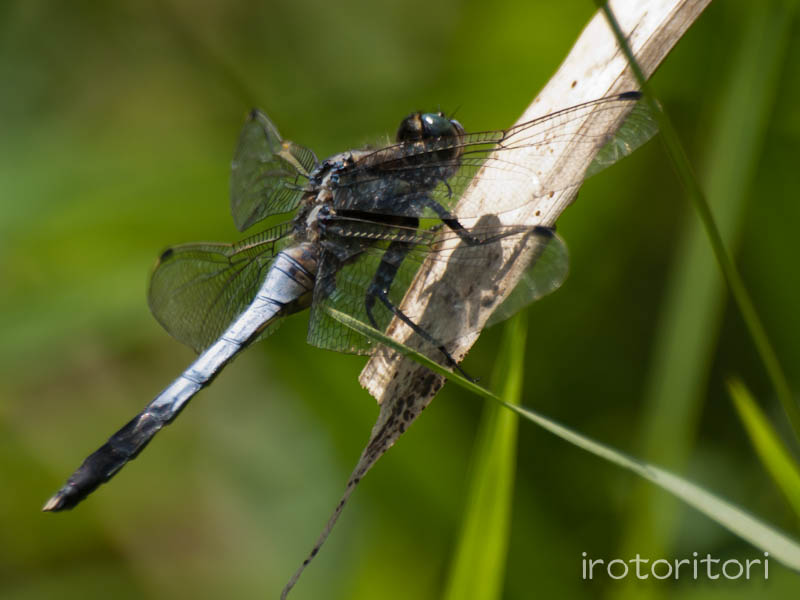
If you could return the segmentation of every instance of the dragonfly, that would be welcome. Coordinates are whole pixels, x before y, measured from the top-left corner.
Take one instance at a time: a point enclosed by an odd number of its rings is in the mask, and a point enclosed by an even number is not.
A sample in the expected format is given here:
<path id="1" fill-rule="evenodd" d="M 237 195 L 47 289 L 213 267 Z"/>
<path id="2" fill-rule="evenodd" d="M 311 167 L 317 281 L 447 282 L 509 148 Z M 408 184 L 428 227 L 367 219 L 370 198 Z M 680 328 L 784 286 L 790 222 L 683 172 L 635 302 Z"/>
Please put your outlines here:
<path id="1" fill-rule="evenodd" d="M 342 152 L 320 161 L 313 151 L 283 138 L 265 113 L 253 109 L 241 131 L 231 167 L 230 202 L 234 223 L 241 232 L 261 223 L 277 223 L 234 244 L 192 243 L 167 248 L 158 258 L 149 282 L 148 303 L 154 316 L 167 332 L 199 353 L 196 360 L 139 413 L 89 456 L 42 509 L 48 512 L 73 508 L 135 458 L 164 426 L 172 422 L 198 392 L 207 387 L 242 350 L 272 334 L 286 316 L 310 308 L 308 342 L 318 347 L 343 352 L 369 354 L 377 344 L 331 316 L 337 310 L 383 332 L 393 319 L 401 321 L 433 359 L 449 368 L 461 369 L 446 347 L 451 340 L 434 336 L 418 324 L 419 316 L 402 309 L 403 295 L 425 260 L 440 260 L 468 265 L 512 240 L 534 249 L 531 267 L 492 320 L 501 319 L 559 287 L 568 273 L 567 247 L 551 226 L 509 225 L 458 210 L 458 199 L 477 179 L 524 180 L 533 191 L 527 198 L 496 198 L 496 214 L 517 209 L 534 198 L 581 184 L 585 178 L 632 152 L 655 133 L 655 126 L 642 107 L 639 92 L 625 92 L 567 108 L 506 129 L 467 133 L 458 121 L 439 112 L 412 114 L 401 121 L 394 144 Z M 514 150 L 524 149 L 543 156 L 570 143 L 599 152 L 589 169 L 563 166 L 547 176 L 509 158 Z M 608 133 L 622 111 L 630 111 L 624 125 L 613 136 Z M 591 113 L 601 115 L 576 133 L 574 125 Z"/>

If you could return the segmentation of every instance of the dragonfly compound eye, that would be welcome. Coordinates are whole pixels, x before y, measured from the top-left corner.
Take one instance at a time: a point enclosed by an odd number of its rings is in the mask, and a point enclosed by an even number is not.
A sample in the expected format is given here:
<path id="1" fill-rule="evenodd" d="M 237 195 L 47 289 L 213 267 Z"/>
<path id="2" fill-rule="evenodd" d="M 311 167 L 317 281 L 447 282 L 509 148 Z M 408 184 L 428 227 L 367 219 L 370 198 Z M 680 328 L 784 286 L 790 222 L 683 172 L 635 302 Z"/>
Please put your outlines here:
<path id="1" fill-rule="evenodd" d="M 441 113 L 426 113 L 420 116 L 424 129 L 424 137 L 429 138 L 434 138 L 456 136 L 458 132 L 452 121 L 448 119 Z"/>
<path id="2" fill-rule="evenodd" d="M 453 119 L 448 119 L 443 113 L 413 113 L 403 120 L 397 132 L 397 142 L 412 142 L 447 137 L 458 137 L 464 134 L 464 130 L 460 123 Z"/>

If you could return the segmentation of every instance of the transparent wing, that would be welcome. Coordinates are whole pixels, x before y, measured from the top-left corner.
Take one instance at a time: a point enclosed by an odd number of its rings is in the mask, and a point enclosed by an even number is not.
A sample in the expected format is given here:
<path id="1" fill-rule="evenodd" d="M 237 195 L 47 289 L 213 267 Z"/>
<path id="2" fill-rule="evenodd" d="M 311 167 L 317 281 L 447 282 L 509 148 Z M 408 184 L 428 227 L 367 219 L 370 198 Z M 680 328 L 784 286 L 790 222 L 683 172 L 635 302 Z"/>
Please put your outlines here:
<path id="1" fill-rule="evenodd" d="M 368 354 L 372 347 L 372 341 L 333 319 L 326 313 L 325 307 L 335 308 L 352 316 L 367 324 L 371 324 L 366 315 L 366 298 L 367 290 L 378 269 L 381 257 L 379 252 L 369 251 L 348 264 L 341 265 L 334 255 L 326 253 L 321 261 L 310 314 L 307 342 L 315 346 L 334 351 L 358 354 Z M 396 284 L 390 294 L 396 301 L 397 290 L 408 287 L 410 280 L 406 268 L 398 275 Z M 382 307 L 378 307 L 375 315 L 378 320 L 379 329 L 384 330 L 388 325 L 389 321 Z"/>
<path id="2" fill-rule="evenodd" d="M 283 140 L 275 126 L 265 114 L 257 110 L 252 110 L 240 134 L 232 165 L 230 182 L 231 210 L 235 225 L 241 232 L 270 215 L 289 212 L 295 209 L 303 194 L 306 181 L 318 162 L 313 152 L 290 141 Z"/>
<path id="3" fill-rule="evenodd" d="M 574 106 L 504 130 L 469 133 L 459 137 L 446 137 L 435 140 L 397 144 L 360 156 L 353 167 L 340 176 L 335 198 L 336 208 L 406 216 L 431 217 L 436 214 L 424 200 L 431 198 L 451 213 L 466 187 L 477 178 L 510 182 L 517 180 L 525 182 L 526 193 L 517 197 L 510 195 L 498 200 L 495 213 L 511 210 L 539 197 L 580 184 L 585 178 L 629 154 L 653 136 L 657 130 L 654 119 L 645 106 L 639 103 L 640 93 L 629 92 Z M 602 150 L 588 170 L 567 160 L 545 172 L 537 172 L 537 160 L 576 147 Z M 630 111 L 629 122 L 612 135 L 625 110 Z M 524 150 L 524 159 L 511 159 L 512 151 Z M 477 217 L 481 215 L 456 214 L 459 218 Z M 590 113 L 595 113 L 590 121 L 584 122 Z"/>
<path id="4" fill-rule="evenodd" d="M 587 170 L 585 175 L 586 179 L 601 171 L 634 152 L 658 133 L 658 127 L 654 117 L 647 104 L 640 100 L 634 107 L 618 130 L 599 151 Z"/>
<path id="5" fill-rule="evenodd" d="M 330 307 L 346 313 L 373 327 L 366 309 L 368 291 L 382 268 L 397 271 L 388 289 L 388 299 L 393 306 L 399 306 L 415 274 L 425 259 L 444 260 L 459 275 L 477 267 L 487 279 L 477 284 L 487 291 L 482 305 L 496 303 L 500 290 L 492 284 L 492 277 L 500 281 L 502 272 L 485 268 L 487 256 L 502 257 L 501 241 L 507 246 L 514 246 L 517 253 L 533 252 L 533 262 L 508 300 L 500 305 L 493 323 L 506 318 L 528 304 L 558 288 L 566 278 L 568 270 L 568 256 L 566 245 L 551 229 L 542 227 L 496 225 L 493 218 L 489 217 L 481 224 L 464 231 L 473 240 L 481 240 L 478 245 L 468 245 L 454 231 L 438 226 L 425 229 L 386 226 L 345 218 L 336 218 L 337 233 L 348 239 L 350 254 L 324 253 L 318 274 L 309 326 L 308 342 L 316 346 L 337 351 L 363 354 L 371 352 L 372 342 L 327 315 L 325 308 Z M 438 341 L 445 344 L 482 326 L 472 315 L 465 314 L 466 326 L 458 332 L 434 332 L 435 310 L 431 313 L 426 310 L 425 314 L 406 314 L 409 318 L 434 335 Z M 441 280 L 435 289 L 428 290 L 432 300 L 445 302 L 447 310 L 466 309 L 458 303 L 465 287 L 464 276 Z M 388 306 L 377 300 L 373 303 L 372 316 L 378 329 L 385 330 L 394 315 Z M 407 253 L 393 256 L 387 248 L 392 242 L 407 245 Z M 362 240 L 362 245 L 354 244 L 354 239 Z M 433 350 L 431 358 L 440 359 Z"/>
<path id="6" fill-rule="evenodd" d="M 567 278 L 569 270 L 569 261 L 568 248 L 562 239 L 553 233 L 551 237 L 544 235 L 540 236 L 541 242 L 536 250 L 539 256 L 535 256 L 512 291 L 506 298 L 494 311 L 485 326 L 491 326 L 509 318 L 533 302 L 557 290 Z"/>
<path id="7" fill-rule="evenodd" d="M 215 341 L 225 329 L 252 301 L 274 256 L 292 241 L 289 223 L 268 230 L 234 244 L 196 243 L 172 247 L 163 252 L 157 261 L 151 276 L 147 302 L 155 318 L 171 335 L 199 353 Z M 262 338 L 274 327 L 261 334 Z"/>

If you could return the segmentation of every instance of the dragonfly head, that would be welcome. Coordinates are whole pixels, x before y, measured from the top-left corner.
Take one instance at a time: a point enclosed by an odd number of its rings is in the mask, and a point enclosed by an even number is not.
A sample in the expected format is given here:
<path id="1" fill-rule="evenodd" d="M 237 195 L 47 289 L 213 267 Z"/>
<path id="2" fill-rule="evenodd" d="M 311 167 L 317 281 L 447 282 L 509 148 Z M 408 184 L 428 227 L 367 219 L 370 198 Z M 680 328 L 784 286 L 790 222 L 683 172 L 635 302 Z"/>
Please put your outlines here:
<path id="1" fill-rule="evenodd" d="M 430 140 L 441 138 L 460 138 L 464 133 L 464 127 L 456 120 L 447 118 L 442 112 L 434 113 L 426 113 L 416 112 L 405 118 L 401 123 L 396 136 L 398 142 L 410 142 Z"/>
<path id="2" fill-rule="evenodd" d="M 457 120 L 447 118 L 442 112 L 432 113 L 417 112 L 410 115 L 402 121 L 397 133 L 397 141 L 405 147 L 404 164 L 428 165 L 427 175 L 431 177 L 431 182 L 449 178 L 458 167 L 459 160 L 463 150 L 461 142 L 465 132 L 463 127 Z"/>

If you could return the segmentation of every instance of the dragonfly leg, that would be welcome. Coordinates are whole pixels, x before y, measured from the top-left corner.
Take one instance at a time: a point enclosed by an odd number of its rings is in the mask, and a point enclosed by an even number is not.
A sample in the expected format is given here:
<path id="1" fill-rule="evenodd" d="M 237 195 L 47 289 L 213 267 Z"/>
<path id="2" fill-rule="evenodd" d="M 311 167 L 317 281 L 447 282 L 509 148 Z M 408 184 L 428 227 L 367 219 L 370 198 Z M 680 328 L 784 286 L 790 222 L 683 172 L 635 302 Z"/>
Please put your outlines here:
<path id="1" fill-rule="evenodd" d="M 477 246 L 490 244 L 509 236 L 521 234 L 523 231 L 511 229 L 486 238 L 481 238 L 472 234 L 442 205 L 432 198 L 426 196 L 423 201 L 424 205 L 434 211 L 440 220 L 452 230 L 466 244 L 470 246 Z M 536 226 L 529 229 L 531 233 L 548 236 L 552 236 L 555 232 L 555 228 L 546 226 Z"/>
<path id="2" fill-rule="evenodd" d="M 456 370 L 472 382 L 477 381 L 464 371 L 443 344 L 437 340 L 415 322 L 390 300 L 388 292 L 400 266 L 413 246 L 406 242 L 393 241 L 389 246 L 384 254 L 374 277 L 367 291 L 365 302 L 365 307 L 368 319 L 373 327 L 380 329 L 374 316 L 373 311 L 376 299 L 378 300 L 398 318 L 411 328 L 418 335 L 427 342 L 436 347 L 444 357 L 447 366 Z"/>

